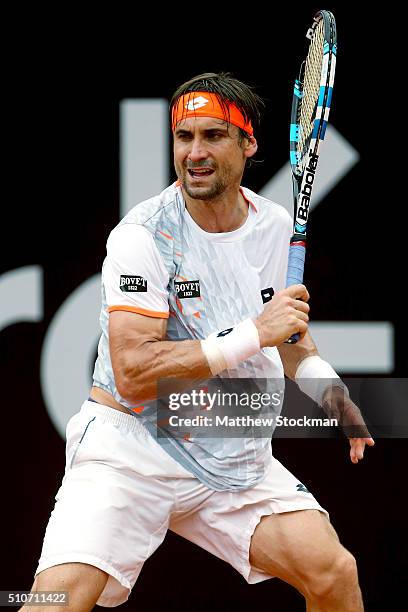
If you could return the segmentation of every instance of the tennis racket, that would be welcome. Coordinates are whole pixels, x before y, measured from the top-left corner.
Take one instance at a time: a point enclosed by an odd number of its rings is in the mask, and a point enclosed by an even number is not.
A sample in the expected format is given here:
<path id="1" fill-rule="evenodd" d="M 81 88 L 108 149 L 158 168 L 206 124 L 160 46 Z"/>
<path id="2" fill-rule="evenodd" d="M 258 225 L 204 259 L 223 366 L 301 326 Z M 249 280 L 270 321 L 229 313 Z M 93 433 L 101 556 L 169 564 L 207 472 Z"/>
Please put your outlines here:
<path id="1" fill-rule="evenodd" d="M 286 287 L 303 282 L 303 278 L 306 247 L 306 236 L 308 216 L 320 153 L 320 146 L 325 136 L 331 102 L 335 71 L 337 46 L 336 25 L 333 14 L 325 9 L 316 13 L 313 23 L 306 33 L 306 37 L 309 41 L 306 59 L 302 62 L 299 75 L 294 84 L 290 129 L 290 160 L 292 175 L 294 206 L 294 227 L 289 249 L 288 269 Z M 298 341 L 299 334 L 294 334 L 287 342 L 292 345 Z"/>

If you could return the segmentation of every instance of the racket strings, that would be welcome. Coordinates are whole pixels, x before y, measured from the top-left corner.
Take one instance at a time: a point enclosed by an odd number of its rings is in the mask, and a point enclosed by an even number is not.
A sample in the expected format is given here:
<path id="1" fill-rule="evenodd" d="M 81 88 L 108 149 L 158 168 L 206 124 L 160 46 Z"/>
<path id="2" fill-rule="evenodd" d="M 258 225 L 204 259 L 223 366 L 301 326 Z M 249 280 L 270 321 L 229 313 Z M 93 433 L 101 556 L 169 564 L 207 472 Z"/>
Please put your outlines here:
<path id="1" fill-rule="evenodd" d="M 323 47 L 325 39 L 324 36 L 324 22 L 322 18 L 317 25 L 311 40 L 304 70 L 303 96 L 300 103 L 299 114 L 299 140 L 297 145 L 297 149 L 300 154 L 300 163 L 304 159 L 313 129 L 317 103 L 319 97 L 322 67 L 324 54 Z"/>

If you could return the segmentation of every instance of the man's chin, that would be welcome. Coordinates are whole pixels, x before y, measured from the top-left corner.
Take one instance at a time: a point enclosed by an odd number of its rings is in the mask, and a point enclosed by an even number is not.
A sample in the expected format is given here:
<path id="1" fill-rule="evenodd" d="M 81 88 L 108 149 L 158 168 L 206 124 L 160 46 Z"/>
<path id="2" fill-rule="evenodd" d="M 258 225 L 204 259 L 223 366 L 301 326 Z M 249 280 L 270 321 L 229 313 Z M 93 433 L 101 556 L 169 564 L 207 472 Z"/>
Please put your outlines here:
<path id="1" fill-rule="evenodd" d="M 214 194 L 212 190 L 211 191 L 207 189 L 201 188 L 192 188 L 194 189 L 189 188 L 185 185 L 184 184 L 184 188 L 188 196 L 193 199 L 203 200 L 207 200 L 213 198 Z"/>
<path id="2" fill-rule="evenodd" d="M 205 186 L 198 186 L 192 185 L 187 181 L 183 182 L 183 187 L 189 197 L 193 199 L 205 200 L 209 200 L 219 196 L 222 190 L 219 185 Z"/>

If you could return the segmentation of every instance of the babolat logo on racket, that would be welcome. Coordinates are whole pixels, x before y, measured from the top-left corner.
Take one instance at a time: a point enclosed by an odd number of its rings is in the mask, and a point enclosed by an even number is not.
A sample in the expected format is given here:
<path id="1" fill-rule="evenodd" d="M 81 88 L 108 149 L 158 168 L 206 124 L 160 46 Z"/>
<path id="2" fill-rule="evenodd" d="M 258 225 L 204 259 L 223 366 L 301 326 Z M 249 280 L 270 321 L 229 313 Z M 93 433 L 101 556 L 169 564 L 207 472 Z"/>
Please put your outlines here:
<path id="1" fill-rule="evenodd" d="M 315 175 L 319 156 L 311 150 L 309 152 L 309 162 L 304 172 L 304 177 L 302 183 L 302 188 L 298 200 L 298 206 L 296 218 L 296 222 L 300 223 L 301 225 L 307 221 L 308 213 Z"/>
<path id="2" fill-rule="evenodd" d="M 176 281 L 174 283 L 177 296 L 180 299 L 189 298 L 200 297 L 200 282 L 197 280 L 193 281 L 186 281 L 182 282 Z"/>
<path id="3" fill-rule="evenodd" d="M 140 276 L 120 275 L 120 287 L 121 291 L 126 292 L 147 292 L 147 280 Z"/>

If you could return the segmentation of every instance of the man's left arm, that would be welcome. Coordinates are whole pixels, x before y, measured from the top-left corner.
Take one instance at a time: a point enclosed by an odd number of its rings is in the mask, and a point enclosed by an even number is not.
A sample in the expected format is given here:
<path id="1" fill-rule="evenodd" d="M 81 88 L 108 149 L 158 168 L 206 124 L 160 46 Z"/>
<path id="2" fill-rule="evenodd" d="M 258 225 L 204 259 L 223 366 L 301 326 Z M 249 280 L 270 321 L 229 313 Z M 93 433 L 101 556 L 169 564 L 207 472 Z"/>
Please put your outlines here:
<path id="1" fill-rule="evenodd" d="M 278 347 L 286 376 L 298 384 L 301 389 L 322 407 L 326 414 L 331 418 L 336 418 L 350 442 L 350 457 L 352 462 L 356 463 L 363 458 L 365 446 L 373 446 L 374 442 L 367 428 L 360 410 L 349 397 L 347 389 L 344 384 L 329 364 L 321 359 L 316 346 L 308 330 L 303 338 L 295 344 L 283 344 Z"/>

